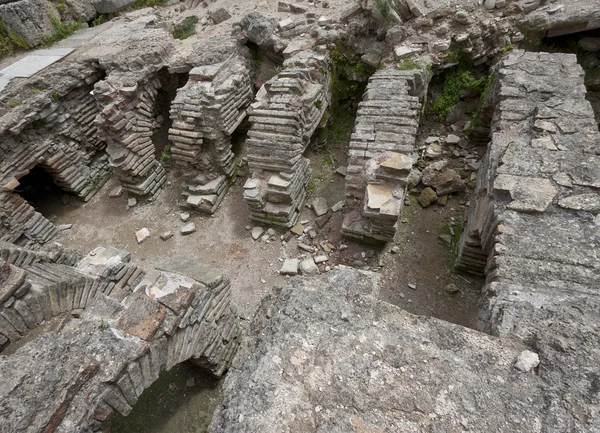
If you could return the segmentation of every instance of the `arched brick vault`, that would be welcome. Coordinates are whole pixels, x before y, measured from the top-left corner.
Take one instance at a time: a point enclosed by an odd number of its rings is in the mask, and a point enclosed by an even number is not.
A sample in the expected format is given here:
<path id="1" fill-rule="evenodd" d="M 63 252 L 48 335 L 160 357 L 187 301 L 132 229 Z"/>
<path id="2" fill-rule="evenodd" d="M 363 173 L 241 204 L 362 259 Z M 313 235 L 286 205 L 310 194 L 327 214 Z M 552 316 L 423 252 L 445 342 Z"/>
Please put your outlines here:
<path id="1" fill-rule="evenodd" d="M 172 265 L 178 272 L 153 270 L 145 271 L 130 263 L 130 254 L 125 251 L 99 247 L 72 267 L 77 257 L 57 249 L 44 254 L 29 251 L 4 243 L 1 250 L 0 293 L 4 302 L 0 317 L 0 332 L 15 342 L 46 320 L 60 315 L 61 325 L 19 348 L 8 356 L 0 357 L 0 371 L 3 378 L 12 377 L 0 384 L 0 409 L 3 414 L 0 431 L 23 432 L 50 432 L 97 431 L 114 410 L 126 416 L 143 391 L 157 379 L 160 373 L 183 361 L 191 361 L 218 377 L 225 372 L 237 346 L 238 322 L 230 307 L 230 281 L 218 272 L 194 263 Z M 65 313 L 74 309 L 85 309 L 78 320 Z M 185 276 L 181 272 L 189 272 L 193 277 Z"/>
<path id="2" fill-rule="evenodd" d="M 38 103 L 26 107 L 30 111 L 14 117 L 12 121 L 4 124 L 0 136 L 0 240 L 31 246 L 47 242 L 56 232 L 54 226 L 18 195 L 19 179 L 27 175 L 31 169 L 38 165 L 46 170 L 60 188 L 77 196 L 83 200 L 88 200 L 102 185 L 109 175 L 108 159 L 104 153 L 105 143 L 99 139 L 93 121 L 98 113 L 96 102 L 90 93 L 93 83 L 101 79 L 104 73 L 97 65 L 83 65 L 78 77 L 69 81 L 69 86 L 57 92 L 40 95 Z"/>

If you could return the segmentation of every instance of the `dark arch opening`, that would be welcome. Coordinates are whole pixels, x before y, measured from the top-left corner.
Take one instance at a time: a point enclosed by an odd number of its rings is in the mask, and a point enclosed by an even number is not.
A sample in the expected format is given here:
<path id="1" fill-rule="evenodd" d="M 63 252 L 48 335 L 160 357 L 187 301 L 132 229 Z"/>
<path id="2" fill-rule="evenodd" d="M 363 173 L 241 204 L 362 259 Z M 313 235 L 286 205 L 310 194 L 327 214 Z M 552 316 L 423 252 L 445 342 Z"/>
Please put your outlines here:
<path id="1" fill-rule="evenodd" d="M 13 192 L 18 194 L 30 204 L 37 211 L 50 220 L 63 215 L 71 209 L 79 206 L 82 202 L 75 195 L 61 189 L 54 181 L 51 175 L 42 167 L 38 165 L 30 170 L 28 174 L 19 179 L 20 185 Z"/>
<path id="2" fill-rule="evenodd" d="M 184 362 L 173 367 L 170 371 L 162 372 L 157 381 L 144 391 L 134 406 L 132 412 L 126 417 L 115 412 L 104 424 L 102 429 L 103 433 L 169 433 L 173 432 L 184 433 L 201 433 L 206 432 L 214 410 L 221 400 L 221 381 L 188 362 Z"/>
<path id="3" fill-rule="evenodd" d="M 170 143 L 168 137 L 168 132 L 172 125 L 172 120 L 170 117 L 170 112 L 171 104 L 177 94 L 177 90 L 185 85 L 190 77 L 187 73 L 180 73 L 170 74 L 166 68 L 159 72 L 159 77 L 161 84 L 157 94 L 154 109 L 154 117 L 159 125 L 152 135 L 152 139 L 155 150 L 155 159 L 165 162 L 170 159 Z"/>

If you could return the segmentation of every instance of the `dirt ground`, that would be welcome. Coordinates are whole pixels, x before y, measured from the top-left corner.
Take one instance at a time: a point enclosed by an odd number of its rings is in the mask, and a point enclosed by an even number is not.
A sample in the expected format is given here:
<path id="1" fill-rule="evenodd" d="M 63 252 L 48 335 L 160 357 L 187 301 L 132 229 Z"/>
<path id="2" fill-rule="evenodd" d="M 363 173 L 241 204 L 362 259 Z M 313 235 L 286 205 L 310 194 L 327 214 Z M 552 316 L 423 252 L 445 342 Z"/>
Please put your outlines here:
<path id="1" fill-rule="evenodd" d="M 76 205 L 72 202 L 67 205 L 54 207 L 56 224 L 74 224 L 71 229 L 60 232 L 57 241 L 84 254 L 98 246 L 110 246 L 131 251 L 135 261 L 148 268 L 159 266 L 165 257 L 197 258 L 199 262 L 215 266 L 232 280 L 232 300 L 242 318 L 250 319 L 264 296 L 276 285 L 280 285 L 287 278 L 277 274 L 285 258 L 304 257 L 308 254 L 298 248 L 295 236 L 286 243 L 279 238 L 286 232 L 280 229 L 269 241 L 253 240 L 248 227 L 254 226 L 250 220 L 248 210 L 242 198 L 244 178 L 238 178 L 214 216 L 193 215 L 191 220 L 196 224 L 197 232 L 183 237 L 178 231 L 182 225 L 178 204 L 180 187 L 171 169 L 168 184 L 153 202 L 141 202 L 128 210 L 126 195 L 112 199 L 107 195 L 119 182 L 112 178 L 89 203 Z M 304 241 L 320 248 L 321 244 L 329 243 L 334 247 L 329 261 L 320 265 L 321 270 L 341 264 L 377 271 L 382 275 L 381 298 L 416 314 L 429 315 L 471 327 L 475 326 L 480 281 L 455 275 L 451 270 L 452 251 L 438 242 L 438 235 L 447 229 L 451 217 L 460 222 L 464 208 L 457 199 L 451 199 L 446 207 L 423 209 L 415 202 L 405 208 L 405 215 L 399 228 L 399 254 L 392 254 L 381 247 L 348 242 L 339 235 L 344 212 L 332 213 L 332 218 L 323 229 L 318 229 L 314 223 L 316 215 L 308 206 L 316 196 L 326 197 L 329 207 L 344 199 L 344 178 L 334 171 L 339 166 L 345 164 L 344 152 L 334 152 L 332 157 L 327 153 L 309 154 L 314 171 L 306 207 L 303 211 L 300 220 L 315 228 L 318 237 Z M 150 230 L 151 238 L 138 245 L 134 233 L 144 227 Z M 449 296 L 443 289 L 450 283 L 456 284 L 461 292 Z M 171 230 L 175 235 L 167 241 L 160 240 L 159 234 Z M 417 290 L 410 289 L 407 283 L 417 283 Z"/>

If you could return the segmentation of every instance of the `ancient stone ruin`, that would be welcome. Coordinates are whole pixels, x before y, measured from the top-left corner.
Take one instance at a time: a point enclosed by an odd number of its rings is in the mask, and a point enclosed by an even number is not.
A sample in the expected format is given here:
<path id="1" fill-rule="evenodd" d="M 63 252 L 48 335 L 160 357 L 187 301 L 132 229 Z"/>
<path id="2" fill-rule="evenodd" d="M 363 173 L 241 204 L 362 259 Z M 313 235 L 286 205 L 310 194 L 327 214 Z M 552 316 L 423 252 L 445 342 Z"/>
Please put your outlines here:
<path id="1" fill-rule="evenodd" d="M 600 432 L 600 93 L 600 4 L 584 0 L 426 0 L 232 1 L 0 0 L 0 432 L 308 432 Z M 215 382 L 196 381 L 182 366 Z"/>

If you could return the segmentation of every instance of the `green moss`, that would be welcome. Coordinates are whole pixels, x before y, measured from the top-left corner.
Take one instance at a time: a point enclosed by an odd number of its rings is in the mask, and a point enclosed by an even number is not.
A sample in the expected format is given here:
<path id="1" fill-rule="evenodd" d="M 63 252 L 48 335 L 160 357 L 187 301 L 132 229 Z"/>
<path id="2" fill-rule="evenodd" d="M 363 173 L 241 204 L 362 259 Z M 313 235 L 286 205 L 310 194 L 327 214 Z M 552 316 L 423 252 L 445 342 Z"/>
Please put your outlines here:
<path id="1" fill-rule="evenodd" d="M 420 70 L 424 69 L 423 66 L 411 59 L 405 59 L 401 64 L 396 67 L 396 69 L 401 70 Z"/>
<path id="2" fill-rule="evenodd" d="M 21 49 L 28 50 L 31 48 L 24 38 L 20 35 L 15 32 L 0 19 L 0 58 L 8 56 L 12 54 L 17 49 Z"/>
<path id="3" fill-rule="evenodd" d="M 461 91 L 466 90 L 475 91 L 480 94 L 483 92 L 486 84 L 487 77 L 476 79 L 472 73 L 472 64 L 465 62 L 460 62 L 458 66 L 446 73 L 441 94 L 434 99 L 430 109 L 432 113 L 436 115 L 443 123 L 451 111 L 453 106 L 459 103 Z"/>
<path id="4" fill-rule="evenodd" d="M 390 22 L 392 17 L 392 7 L 389 0 L 374 0 L 374 4 L 381 17 L 383 24 L 386 24 Z"/>
<path id="5" fill-rule="evenodd" d="M 489 96 L 492 90 L 495 78 L 495 73 L 493 72 L 488 75 L 485 86 L 480 96 L 480 97 L 477 109 L 474 111 L 471 117 L 471 126 L 466 132 L 468 136 L 471 132 L 473 127 L 480 126 L 481 121 L 480 117 L 485 103 Z"/>
<path id="6" fill-rule="evenodd" d="M 9 105 L 14 108 L 15 107 L 19 106 L 21 103 L 20 101 L 12 99 L 9 100 Z"/>
<path id="7" fill-rule="evenodd" d="M 196 25 L 198 22 L 198 16 L 188 16 L 181 24 L 176 27 L 172 33 L 173 37 L 176 39 L 184 40 L 195 34 L 196 34 Z"/>
<path id="8" fill-rule="evenodd" d="M 166 2 L 166 0 L 137 0 L 128 8 L 132 10 L 140 9 L 148 7 L 163 6 Z"/>
<path id="9" fill-rule="evenodd" d="M 52 99 L 56 102 L 58 102 L 60 99 L 60 94 L 57 92 L 53 92 L 52 95 Z"/>
<path id="10" fill-rule="evenodd" d="M 251 61 L 250 69 L 252 69 L 250 71 L 253 76 L 257 76 L 260 72 L 262 67 L 262 59 L 258 58 L 256 58 Z"/>

